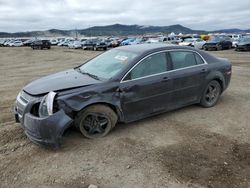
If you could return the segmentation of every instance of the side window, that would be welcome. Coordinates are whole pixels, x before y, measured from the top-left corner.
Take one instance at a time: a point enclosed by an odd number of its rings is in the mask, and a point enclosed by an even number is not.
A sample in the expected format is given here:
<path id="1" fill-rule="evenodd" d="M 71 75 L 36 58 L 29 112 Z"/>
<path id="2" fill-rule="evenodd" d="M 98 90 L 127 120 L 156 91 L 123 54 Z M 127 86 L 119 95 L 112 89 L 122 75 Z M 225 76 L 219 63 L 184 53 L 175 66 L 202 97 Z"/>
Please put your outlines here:
<path id="1" fill-rule="evenodd" d="M 138 78 L 155 74 L 160 73 L 167 71 L 166 53 L 164 51 L 163 53 L 159 53 L 148 57 L 140 62 L 136 67 L 134 67 L 124 80 L 132 80 Z"/>
<path id="2" fill-rule="evenodd" d="M 197 64 L 204 64 L 204 62 L 202 58 L 200 57 L 201 56 L 196 53 L 194 53 Z"/>
<path id="3" fill-rule="evenodd" d="M 181 51 L 171 51 L 173 52 L 169 52 L 172 62 L 173 66 L 173 70 L 174 70 L 187 67 L 192 66 L 197 64 L 196 61 L 196 60 L 195 56 L 193 52 Z"/>

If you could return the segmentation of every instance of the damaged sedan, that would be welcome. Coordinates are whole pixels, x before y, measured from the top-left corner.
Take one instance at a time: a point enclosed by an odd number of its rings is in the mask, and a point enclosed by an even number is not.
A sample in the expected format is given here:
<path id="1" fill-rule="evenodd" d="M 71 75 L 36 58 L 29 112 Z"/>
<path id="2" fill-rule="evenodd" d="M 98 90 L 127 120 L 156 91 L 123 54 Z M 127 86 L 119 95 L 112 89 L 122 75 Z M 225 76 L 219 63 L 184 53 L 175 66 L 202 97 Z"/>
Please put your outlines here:
<path id="1" fill-rule="evenodd" d="M 192 104 L 199 104 L 204 107 L 211 107 L 215 105 L 219 99 L 220 95 L 225 91 L 229 84 L 231 76 L 231 64 L 227 59 L 217 58 L 205 52 L 189 47 L 161 44 L 141 44 L 115 48 L 104 53 L 75 68 L 47 76 L 34 81 L 24 87 L 20 92 L 17 97 L 15 108 L 15 117 L 17 122 L 19 122 L 25 133 L 33 142 L 57 147 L 61 145 L 63 132 L 71 126 L 77 127 L 84 136 L 88 138 L 98 138 L 107 135 L 115 126 L 118 122 L 122 122 L 126 123 L 138 120 Z"/>

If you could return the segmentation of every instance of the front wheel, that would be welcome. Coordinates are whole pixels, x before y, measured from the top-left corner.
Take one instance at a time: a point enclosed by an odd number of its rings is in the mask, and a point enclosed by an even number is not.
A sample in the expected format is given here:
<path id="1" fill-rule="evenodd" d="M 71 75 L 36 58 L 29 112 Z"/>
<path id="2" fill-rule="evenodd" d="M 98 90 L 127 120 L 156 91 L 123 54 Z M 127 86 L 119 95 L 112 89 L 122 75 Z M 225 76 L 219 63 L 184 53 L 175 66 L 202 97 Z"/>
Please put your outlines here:
<path id="1" fill-rule="evenodd" d="M 223 49 L 222 45 L 218 45 L 216 48 L 216 50 L 219 50 L 217 51 L 222 50 L 223 50 Z"/>
<path id="2" fill-rule="evenodd" d="M 205 90 L 201 99 L 201 100 L 200 104 L 204 107 L 208 108 L 209 107 L 213 107 L 218 102 L 221 92 L 222 89 L 218 81 L 214 80 L 210 82 L 207 86 Z"/>
<path id="3" fill-rule="evenodd" d="M 115 112 L 110 108 L 108 106 L 102 105 L 94 105 L 86 108 L 79 112 L 75 120 L 75 126 L 79 127 L 80 130 L 83 135 L 88 138 L 98 138 L 106 136 L 111 130 L 111 129 L 115 127 L 117 120 L 117 116 Z"/>

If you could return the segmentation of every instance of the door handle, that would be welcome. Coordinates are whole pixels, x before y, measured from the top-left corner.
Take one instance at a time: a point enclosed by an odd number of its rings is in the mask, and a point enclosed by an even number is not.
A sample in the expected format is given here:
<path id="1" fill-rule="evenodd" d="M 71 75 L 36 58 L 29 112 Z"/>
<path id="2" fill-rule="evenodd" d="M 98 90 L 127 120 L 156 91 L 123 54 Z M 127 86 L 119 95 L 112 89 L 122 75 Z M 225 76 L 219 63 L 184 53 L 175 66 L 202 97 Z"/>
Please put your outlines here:
<path id="1" fill-rule="evenodd" d="M 207 71 L 208 70 L 204 68 L 202 69 L 201 69 L 200 73 L 206 73 Z"/>
<path id="2" fill-rule="evenodd" d="M 127 92 L 131 90 L 131 87 L 129 86 L 125 86 L 127 87 L 118 88 L 117 91 L 118 92 Z"/>
<path id="3" fill-rule="evenodd" d="M 168 82 L 169 81 L 169 77 L 163 77 L 161 81 L 162 82 Z"/>

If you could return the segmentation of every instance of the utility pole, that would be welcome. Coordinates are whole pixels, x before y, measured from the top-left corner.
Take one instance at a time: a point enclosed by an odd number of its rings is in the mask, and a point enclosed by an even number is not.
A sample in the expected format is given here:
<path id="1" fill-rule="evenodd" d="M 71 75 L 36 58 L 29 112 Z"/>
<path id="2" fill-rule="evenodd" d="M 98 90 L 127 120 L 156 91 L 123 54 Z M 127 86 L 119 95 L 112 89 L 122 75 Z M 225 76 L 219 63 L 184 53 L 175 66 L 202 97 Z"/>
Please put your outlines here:
<path id="1" fill-rule="evenodd" d="M 75 39 L 77 40 L 78 39 L 77 26 L 75 29 Z"/>

